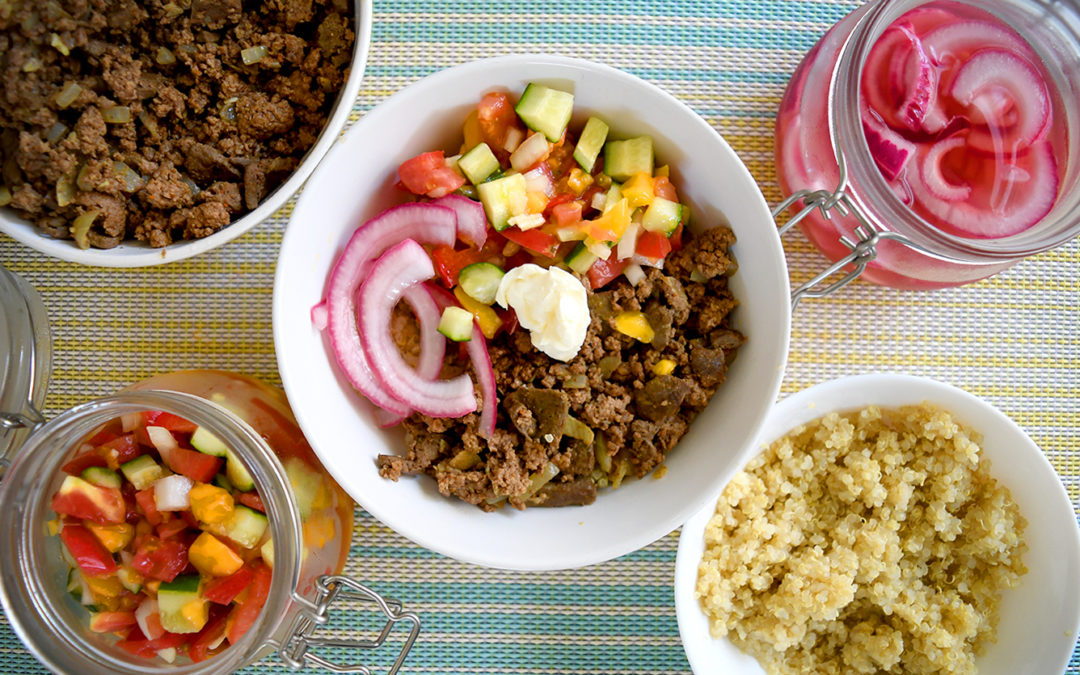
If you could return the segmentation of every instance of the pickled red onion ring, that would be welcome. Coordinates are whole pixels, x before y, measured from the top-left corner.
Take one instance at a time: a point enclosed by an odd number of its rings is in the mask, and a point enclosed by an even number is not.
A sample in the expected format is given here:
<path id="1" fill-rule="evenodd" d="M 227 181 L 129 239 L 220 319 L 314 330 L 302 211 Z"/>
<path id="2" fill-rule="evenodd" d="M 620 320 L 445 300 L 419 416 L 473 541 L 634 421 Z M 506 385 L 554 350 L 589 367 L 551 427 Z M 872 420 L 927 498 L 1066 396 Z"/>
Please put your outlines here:
<path id="1" fill-rule="evenodd" d="M 1034 67 L 1022 58 L 1010 52 L 997 49 L 987 49 L 978 52 L 960 67 L 953 82 L 950 94 L 958 103 L 972 111 L 972 119 L 986 125 L 974 127 L 968 141 L 973 148 L 999 156 L 1013 155 L 1042 139 L 1048 131 L 1051 113 L 1049 96 L 1046 85 Z M 1014 111 L 1015 119 L 1005 117 Z"/>
<path id="2" fill-rule="evenodd" d="M 448 208 L 454 211 L 457 217 L 457 237 L 479 249 L 483 247 L 486 241 L 488 224 L 485 212 L 481 203 L 461 195 L 450 194 L 429 203 L 433 205 Z"/>
<path id="3" fill-rule="evenodd" d="M 358 321 L 362 344 L 374 376 L 389 395 L 421 413 L 433 417 L 459 417 L 477 410 L 477 405 L 472 380 L 465 374 L 448 380 L 427 380 L 406 363 L 393 339 L 390 328 L 391 312 L 407 288 L 421 283 L 435 276 L 435 269 L 427 252 L 414 240 L 406 239 L 386 250 L 371 266 L 369 276 L 362 285 L 358 298 Z"/>
<path id="4" fill-rule="evenodd" d="M 864 133 L 869 150 L 883 176 L 889 181 L 895 180 L 900 174 L 915 151 L 915 144 L 901 136 L 892 129 L 875 118 L 871 113 L 864 111 L 862 118 Z"/>
<path id="5" fill-rule="evenodd" d="M 955 201 L 967 199 L 971 193 L 971 185 L 957 185 L 950 182 L 943 176 L 941 162 L 945 155 L 951 151 L 966 145 L 966 139 L 961 136 L 955 136 L 951 138 L 940 141 L 932 145 L 923 158 L 920 167 L 923 182 L 928 190 L 934 197 L 947 201 Z"/>

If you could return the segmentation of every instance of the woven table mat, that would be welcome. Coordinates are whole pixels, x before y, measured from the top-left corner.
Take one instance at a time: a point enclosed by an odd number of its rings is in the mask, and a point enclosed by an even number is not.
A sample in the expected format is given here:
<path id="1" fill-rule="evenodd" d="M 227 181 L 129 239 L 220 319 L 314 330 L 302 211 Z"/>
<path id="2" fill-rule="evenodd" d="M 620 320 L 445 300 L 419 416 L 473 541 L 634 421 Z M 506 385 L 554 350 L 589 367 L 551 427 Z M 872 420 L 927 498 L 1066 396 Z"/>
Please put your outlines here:
<path id="1" fill-rule="evenodd" d="M 789 75 L 820 34 L 859 3 L 762 1 L 480 2 L 378 1 L 370 58 L 353 119 L 414 79 L 475 58 L 513 53 L 547 52 L 595 60 L 626 70 L 662 87 L 694 109 L 727 138 L 757 178 L 769 203 L 780 201 L 772 158 L 773 117 Z M 782 396 L 845 374 L 892 372 L 924 375 L 957 385 L 992 402 L 1023 427 L 1046 452 L 1075 503 L 1080 502 L 1080 280 L 1080 244 L 1075 243 L 1020 263 L 995 278 L 960 289 L 926 293 L 903 292 L 857 283 L 827 299 L 802 302 L 794 316 L 791 349 Z M 408 673 L 621 674 L 654 675 L 690 672 L 678 635 L 672 588 L 677 531 L 633 554 L 588 569 L 551 573 L 520 573 L 488 570 L 452 561 L 420 548 L 358 510 L 348 573 L 401 600 L 422 616 L 424 630 L 403 670 Z M 87 268 L 48 259 L 0 235 L 0 262 L 40 290 L 51 317 L 55 343 L 54 370 L 47 403 L 48 416 L 154 374 L 185 368 L 218 368 L 248 373 L 278 384 L 270 310 L 274 264 L 291 204 L 261 226 L 231 244 L 188 261 L 133 271 Z M 0 673 L 43 673 L 0 616 Z M 823 269 L 824 261 L 799 234 L 785 240 L 793 284 Z M 273 656 L 244 672 L 285 672 L 284 666 Z M 384 652 L 372 660 L 384 673 L 391 656 Z M 1080 656 L 1075 652 L 1067 673 L 1080 674 Z M 339 629 L 361 620 L 348 614 Z"/>

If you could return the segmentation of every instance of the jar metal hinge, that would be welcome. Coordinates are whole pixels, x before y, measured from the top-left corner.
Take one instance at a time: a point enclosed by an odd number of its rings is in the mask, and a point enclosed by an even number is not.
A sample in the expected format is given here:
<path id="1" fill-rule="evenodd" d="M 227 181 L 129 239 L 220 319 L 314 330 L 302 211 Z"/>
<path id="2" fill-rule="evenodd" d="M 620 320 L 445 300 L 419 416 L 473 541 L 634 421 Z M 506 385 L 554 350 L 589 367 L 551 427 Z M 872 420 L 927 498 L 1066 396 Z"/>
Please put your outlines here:
<path id="1" fill-rule="evenodd" d="M 316 600 L 312 602 L 293 594 L 303 609 L 280 652 L 281 659 L 291 668 L 300 669 L 306 664 L 318 666 L 334 672 L 372 674 L 369 667 L 357 664 L 344 665 L 333 662 L 312 652 L 312 648 L 340 648 L 370 651 L 382 647 L 397 623 L 404 622 L 410 625 L 409 633 L 387 675 L 395 675 L 400 669 L 420 632 L 420 619 L 415 613 L 402 611 L 402 604 L 398 600 L 386 599 L 371 589 L 347 577 L 341 576 L 322 576 L 316 583 Z M 338 600 L 372 604 L 386 617 L 386 622 L 375 639 L 361 640 L 332 637 L 317 637 L 315 633 L 319 627 L 327 624 L 332 605 Z"/>

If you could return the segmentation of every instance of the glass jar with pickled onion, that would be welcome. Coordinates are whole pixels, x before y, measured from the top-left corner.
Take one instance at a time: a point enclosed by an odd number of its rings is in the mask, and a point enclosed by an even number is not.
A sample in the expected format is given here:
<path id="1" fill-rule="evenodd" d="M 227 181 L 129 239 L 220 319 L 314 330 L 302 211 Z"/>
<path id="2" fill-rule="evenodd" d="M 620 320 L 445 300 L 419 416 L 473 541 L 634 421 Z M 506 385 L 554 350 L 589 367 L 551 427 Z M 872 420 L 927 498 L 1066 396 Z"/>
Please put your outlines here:
<path id="1" fill-rule="evenodd" d="M 832 260 L 861 264 L 862 278 L 878 284 L 906 289 L 933 289 L 966 284 L 1002 271 L 1023 258 L 1058 246 L 1080 235 L 1080 9 L 1077 4 L 1031 0 L 982 0 L 970 3 L 953 1 L 873 0 L 838 22 L 808 53 L 789 82 L 776 120 L 776 162 L 781 189 L 798 212 L 799 225 L 813 244 Z"/>
<path id="2" fill-rule="evenodd" d="M 312 635 L 328 618 L 334 601 L 357 600 L 379 616 L 387 629 L 381 639 L 356 641 L 333 638 L 333 646 L 379 647 L 398 621 L 407 630 L 391 672 L 397 671 L 419 630 L 418 617 L 340 574 L 348 557 L 354 504 L 316 460 L 279 389 L 243 375 L 216 371 L 183 371 L 152 377 L 118 393 L 74 407 L 46 422 L 32 415 L 8 413 L 9 428 L 32 426 L 23 443 L 6 446 L 0 487 L 0 597 L 11 625 L 33 655 L 56 673 L 228 673 L 277 651 L 287 665 L 335 665 L 317 654 L 321 639 Z M 27 361 L 48 368 L 47 358 L 34 360 L 33 327 L 22 319 L 8 324 Z M 5 316 L 29 316 L 17 311 L 28 293 L 2 295 Z M 15 378 L 10 357 L 0 364 L 0 381 L 29 382 L 34 377 Z M 31 400 L 40 408 L 42 398 L 20 393 L 14 400 Z M 0 269 L 0 292 L 12 276 Z"/>

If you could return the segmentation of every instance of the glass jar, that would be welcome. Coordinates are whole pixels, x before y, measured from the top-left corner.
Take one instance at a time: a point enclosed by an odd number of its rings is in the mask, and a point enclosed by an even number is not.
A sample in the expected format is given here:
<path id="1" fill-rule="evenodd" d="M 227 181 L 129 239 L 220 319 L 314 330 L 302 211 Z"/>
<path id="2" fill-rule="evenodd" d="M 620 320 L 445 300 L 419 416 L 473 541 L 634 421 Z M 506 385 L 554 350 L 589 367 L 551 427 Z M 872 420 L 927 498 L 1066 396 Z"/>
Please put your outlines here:
<path id="1" fill-rule="evenodd" d="M 33 426 L 43 421 L 40 411 L 44 402 L 51 365 L 51 337 L 45 308 L 37 291 L 19 277 L 0 266 L 0 472 L 6 464 L 6 459 L 26 438 Z"/>
<path id="2" fill-rule="evenodd" d="M 368 650 L 382 646 L 397 623 L 409 630 L 390 673 L 397 672 L 419 631 L 419 618 L 347 577 L 337 576 L 348 558 L 354 503 L 329 476 L 302 435 L 282 391 L 247 376 L 217 371 L 185 371 L 152 377 L 118 393 L 68 409 L 48 422 L 23 414 L 7 413 L 11 428 L 33 427 L 21 446 L 10 444 L 6 472 L 0 471 L 0 581 L 0 598 L 12 627 L 31 652 L 51 670 L 92 675 L 111 673 L 228 673 L 277 651 L 284 662 L 297 668 L 307 663 L 340 668 L 312 650 L 327 645 Z M 166 411 L 207 429 L 227 446 L 250 473 L 268 519 L 273 573 L 266 603 L 252 627 L 238 641 L 202 663 L 168 662 L 135 656 L 115 646 L 115 639 L 89 630 L 90 613 L 67 592 L 69 568 L 59 537 L 49 534 L 48 523 L 56 517 L 49 506 L 65 475 L 60 468 L 85 448 L 84 439 L 110 421 L 144 411 Z M 314 633 L 329 620 L 334 601 L 357 601 L 380 616 L 384 627 L 374 640 L 324 639 Z M 33 333 L 25 320 L 4 322 L 23 363 L 47 364 L 48 353 L 35 355 Z M 44 310 L 19 314 L 20 307 L 35 299 L 32 289 L 22 283 L 19 294 L 3 295 L 5 316 L 44 317 Z M 21 372 L 17 382 L 38 381 L 30 408 L 38 409 L 44 395 L 40 370 Z M 319 498 L 298 504 L 296 481 L 306 481 L 306 493 Z M 0 292 L 14 287 L 11 275 L 0 268 Z M 13 374 L 9 366 L 4 383 L 5 404 Z"/>
<path id="3" fill-rule="evenodd" d="M 996 238 L 963 237 L 941 229 L 919 216 L 893 191 L 870 155 L 860 113 L 861 74 L 870 52 L 885 29 L 910 9 L 931 4 L 920 0 L 872 0 L 841 20 L 810 50 L 793 75 L 781 103 L 776 122 L 776 163 L 781 190 L 789 197 L 776 211 L 777 216 L 793 205 L 799 210 L 785 228 L 797 222 L 810 241 L 836 264 L 830 270 L 855 269 L 826 293 L 858 276 L 874 283 L 906 289 L 934 289 L 966 284 L 1000 272 L 1025 257 L 1059 246 L 1080 234 L 1080 7 L 1074 2 L 1038 0 L 980 0 L 969 4 L 992 14 L 1019 33 L 1036 51 L 1060 97 L 1055 100 L 1063 150 L 1058 195 L 1051 210 L 1038 223 L 1017 234 Z M 824 274 L 796 293 L 820 290 Z"/>

